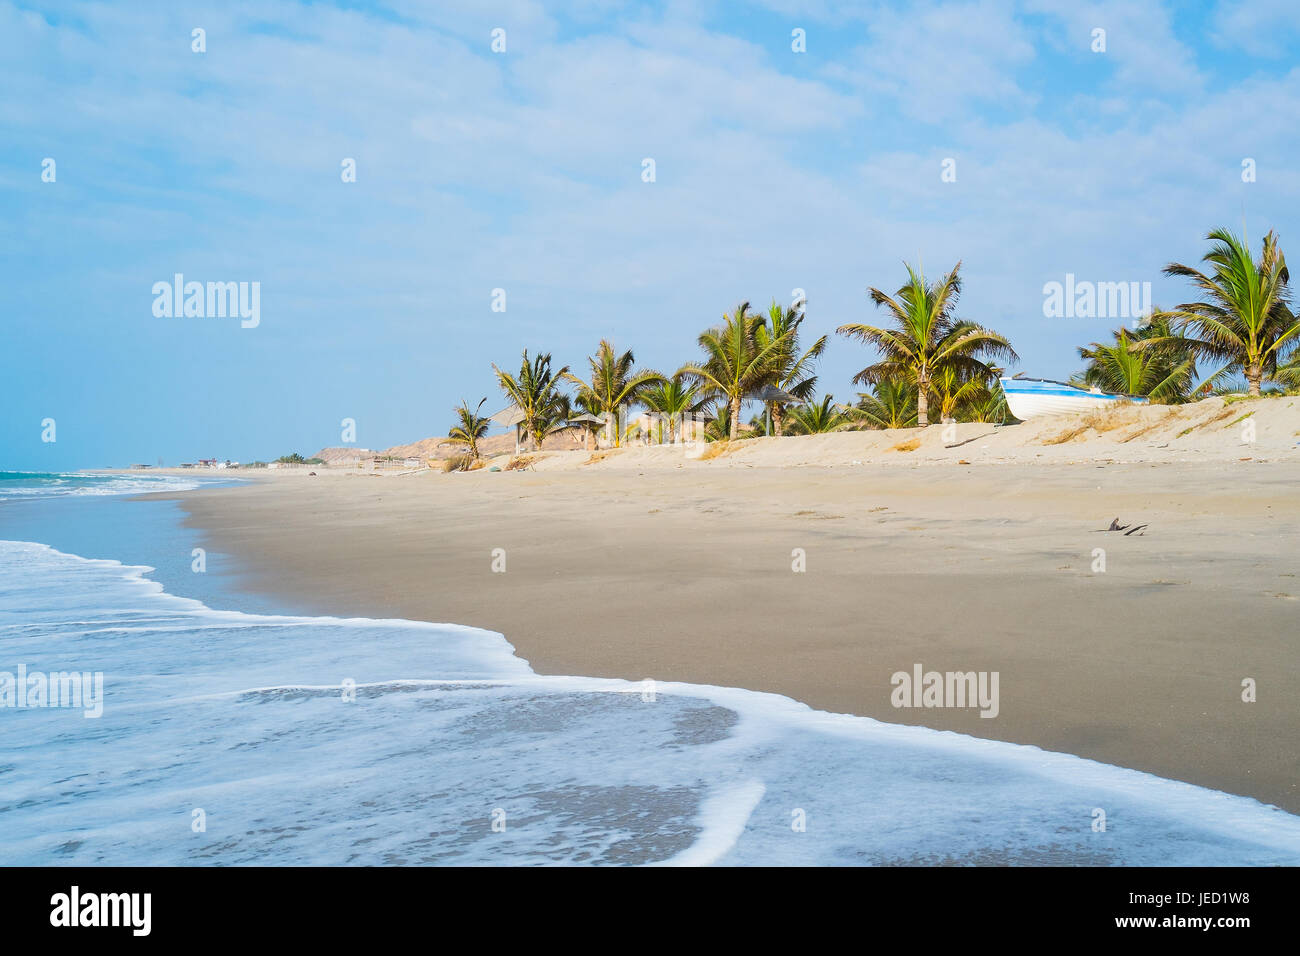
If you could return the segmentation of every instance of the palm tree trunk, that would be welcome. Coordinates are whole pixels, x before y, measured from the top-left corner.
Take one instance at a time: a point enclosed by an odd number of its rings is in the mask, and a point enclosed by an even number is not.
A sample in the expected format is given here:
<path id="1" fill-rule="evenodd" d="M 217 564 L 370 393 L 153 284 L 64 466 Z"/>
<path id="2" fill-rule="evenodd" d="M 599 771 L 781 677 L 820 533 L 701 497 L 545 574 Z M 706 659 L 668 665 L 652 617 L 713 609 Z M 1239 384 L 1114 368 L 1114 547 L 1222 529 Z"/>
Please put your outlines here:
<path id="1" fill-rule="evenodd" d="M 926 383 L 922 382 L 918 391 L 918 425 L 924 427 L 928 425 L 928 388 Z"/>
<path id="2" fill-rule="evenodd" d="M 1261 394 L 1262 368 L 1257 364 L 1252 364 L 1245 369 L 1249 387 L 1248 391 L 1250 396 L 1257 397 Z"/>
<path id="3" fill-rule="evenodd" d="M 771 412 L 774 435 L 777 437 L 783 436 L 785 417 L 785 406 L 779 403 L 773 403 L 771 407 Z"/>
<path id="4" fill-rule="evenodd" d="M 740 423 L 740 417 L 741 399 L 739 394 L 730 400 L 730 420 L 729 435 L 730 439 L 734 440 L 738 438 Z"/>

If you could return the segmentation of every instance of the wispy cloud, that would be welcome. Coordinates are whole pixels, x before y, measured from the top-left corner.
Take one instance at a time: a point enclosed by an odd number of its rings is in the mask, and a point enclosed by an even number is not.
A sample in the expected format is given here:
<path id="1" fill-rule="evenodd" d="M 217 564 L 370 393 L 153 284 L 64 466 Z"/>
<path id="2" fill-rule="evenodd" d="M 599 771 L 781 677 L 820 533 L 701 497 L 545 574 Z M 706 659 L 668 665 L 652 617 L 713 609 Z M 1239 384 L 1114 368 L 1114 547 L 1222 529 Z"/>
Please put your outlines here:
<path id="1" fill-rule="evenodd" d="M 440 431 L 455 400 L 491 390 L 487 364 L 539 346 L 575 363 L 606 334 L 660 368 L 692 358 L 694 336 L 739 299 L 787 298 L 795 287 L 807 289 L 814 332 L 868 316 L 865 287 L 897 285 L 904 257 L 937 270 L 963 258 L 968 275 L 963 311 L 1007 331 L 1032 369 L 1060 377 L 1074 367 L 1074 347 L 1105 330 L 1041 318 L 1041 283 L 1068 270 L 1097 278 L 1153 279 L 1169 258 L 1196 258 L 1204 229 L 1248 215 L 1254 233 L 1289 222 L 1297 210 L 1292 115 L 1300 81 L 1283 63 L 1261 63 L 1247 75 L 1219 67 L 1217 47 L 1164 7 L 1004 2 L 766 4 L 761 8 L 577 3 L 307 5 L 277 0 L 191 12 L 173 5 L 76 3 L 35 11 L 0 2 L 0 46 L 6 95 L 0 102 L 1 276 L 20 321 L 0 368 L 14 420 L 0 436 L 6 447 L 24 447 L 27 420 L 59 404 L 91 445 L 58 449 L 70 465 L 193 453 L 194 441 L 247 456 L 334 442 L 340 416 L 368 423 L 360 442 L 380 446 Z M 260 279 L 264 321 L 255 332 L 151 317 L 148 286 L 178 270 L 202 278 Z M 839 396 L 867 356 L 841 341 L 827 353 L 821 381 Z M 789 51 L 789 29 L 806 22 L 813 40 L 808 55 Z M 58 185 L 38 181 L 41 157 L 58 158 Z M 207 29 L 208 53 L 190 53 L 190 30 Z M 1092 28 L 1108 30 L 1104 56 L 1088 49 Z M 508 53 L 491 52 L 490 31 L 507 29 Z M 508 312 L 490 312 L 490 291 L 508 291 Z M 1242 158 L 1257 160 L 1258 182 L 1240 181 Z M 343 158 L 357 160 L 357 183 L 340 182 Z M 238 386 L 217 392 L 197 387 L 216 375 Z M 656 182 L 642 182 L 642 159 L 656 160 Z M 943 160 L 955 160 L 956 181 L 941 180 Z M 159 399 L 138 417 L 142 395 Z"/>

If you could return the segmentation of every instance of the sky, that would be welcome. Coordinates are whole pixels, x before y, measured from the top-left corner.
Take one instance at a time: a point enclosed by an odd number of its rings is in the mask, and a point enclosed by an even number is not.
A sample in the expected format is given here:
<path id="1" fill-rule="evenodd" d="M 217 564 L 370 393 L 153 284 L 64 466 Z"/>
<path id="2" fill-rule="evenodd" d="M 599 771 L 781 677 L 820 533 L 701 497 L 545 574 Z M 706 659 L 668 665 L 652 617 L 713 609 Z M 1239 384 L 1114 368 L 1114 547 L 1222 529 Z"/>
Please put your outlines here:
<path id="1" fill-rule="evenodd" d="M 745 299 L 759 306 L 806 291 L 805 340 L 831 332 L 818 389 L 853 401 L 852 376 L 873 358 L 863 345 L 832 334 L 838 325 L 881 320 L 866 289 L 897 289 L 910 261 L 935 278 L 960 261 L 964 284 L 958 314 L 1008 335 L 1027 374 L 1060 379 L 1080 368 L 1077 346 L 1104 339 L 1122 318 L 1044 316 L 1044 285 L 1053 281 L 1150 282 L 1156 305 L 1187 301 L 1190 289 L 1160 274 L 1168 261 L 1197 262 L 1213 227 L 1245 229 L 1254 247 L 1273 228 L 1287 251 L 1300 196 L 1295 167 L 1300 70 L 1292 64 L 1300 20 L 1287 2 L 815 2 L 645 3 L 452 0 L 448 2 L 46 3 L 0 1 L 0 470 L 48 470 L 223 458 L 249 461 L 342 444 L 343 419 L 354 420 L 357 446 L 378 449 L 447 432 L 460 399 L 503 407 L 490 365 L 517 370 L 523 348 L 583 370 L 602 337 L 666 374 L 698 356 L 697 335 Z M 159 315 L 154 284 L 191 281 L 258 283 L 257 326 L 233 317 Z"/>

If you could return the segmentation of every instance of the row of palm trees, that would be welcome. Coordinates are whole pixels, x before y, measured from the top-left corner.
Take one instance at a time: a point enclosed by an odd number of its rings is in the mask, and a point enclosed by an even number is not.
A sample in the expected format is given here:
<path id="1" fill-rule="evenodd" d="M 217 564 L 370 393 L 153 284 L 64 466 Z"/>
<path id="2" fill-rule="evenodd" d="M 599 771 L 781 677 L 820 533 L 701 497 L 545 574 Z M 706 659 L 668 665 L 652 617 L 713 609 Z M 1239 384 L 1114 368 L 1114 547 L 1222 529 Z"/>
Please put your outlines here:
<path id="1" fill-rule="evenodd" d="M 1135 330 L 1117 329 L 1109 343 L 1095 343 L 1077 350 L 1087 364 L 1077 380 L 1109 391 L 1146 396 L 1165 403 L 1185 401 L 1217 391 L 1235 391 L 1242 378 L 1248 395 L 1259 396 L 1267 379 L 1283 390 L 1300 388 L 1300 322 L 1291 309 L 1288 270 L 1274 231 L 1264 237 L 1260 259 L 1254 260 L 1246 239 L 1220 227 L 1206 235 L 1212 246 L 1202 259 L 1210 268 L 1202 269 L 1171 262 L 1163 272 L 1168 276 L 1188 279 L 1202 297 L 1168 311 L 1155 308 L 1149 318 Z"/>
<path id="2" fill-rule="evenodd" d="M 517 374 L 493 366 L 500 389 L 516 409 L 522 430 L 537 448 L 550 432 L 570 424 L 584 427 L 591 448 L 598 430 L 612 426 L 614 444 L 623 442 L 626 410 L 641 406 L 664 422 L 653 439 L 675 441 L 684 418 L 704 416 L 709 440 L 733 440 L 742 436 L 741 411 L 745 401 L 760 401 L 763 411 L 749 423 L 755 434 L 818 433 L 855 428 L 893 428 L 928 425 L 932 420 L 1002 422 L 1009 418 L 998 380 L 1004 368 L 1019 359 L 1005 335 L 954 314 L 962 287 L 959 263 L 934 283 L 908 264 L 906 282 L 893 295 L 871 287 L 868 296 L 888 320 L 884 325 L 846 324 L 836 332 L 872 347 L 879 357 L 852 379 L 865 388 L 854 405 L 837 404 L 829 393 L 816 400 L 816 365 L 829 343 L 825 334 L 804 348 L 799 336 L 806 317 L 802 300 L 755 314 L 745 301 L 698 337 L 701 356 L 670 375 L 636 366 L 633 352 L 601 340 L 583 380 L 567 366 L 554 368 L 550 354 L 524 355 Z M 1210 233 L 1204 270 L 1171 262 L 1164 274 L 1189 279 L 1201 298 L 1168 311 L 1156 309 L 1137 329 L 1116 329 L 1112 341 L 1079 348 L 1085 366 L 1075 382 L 1164 402 L 1182 402 L 1228 387 L 1241 376 L 1250 395 L 1259 395 L 1266 379 L 1283 388 L 1300 388 L 1300 322 L 1290 309 L 1289 274 L 1274 232 L 1265 236 L 1260 259 L 1254 260 L 1245 239 L 1218 228 Z M 472 459 L 490 421 L 480 414 L 485 398 L 473 411 L 462 401 L 449 440 L 465 445 Z M 1202 376 L 1206 363 L 1217 367 Z"/>

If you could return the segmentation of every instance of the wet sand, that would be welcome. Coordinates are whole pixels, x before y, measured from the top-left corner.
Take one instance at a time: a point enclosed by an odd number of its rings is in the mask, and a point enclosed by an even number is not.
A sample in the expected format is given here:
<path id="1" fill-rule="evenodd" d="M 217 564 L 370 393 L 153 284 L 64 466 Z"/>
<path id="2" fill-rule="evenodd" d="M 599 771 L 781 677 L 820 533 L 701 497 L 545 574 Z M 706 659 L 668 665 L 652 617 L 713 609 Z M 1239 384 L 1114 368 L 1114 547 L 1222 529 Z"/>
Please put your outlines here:
<path id="1" fill-rule="evenodd" d="M 209 548 L 235 556 L 242 570 L 236 586 L 279 597 L 306 613 L 404 618 L 473 625 L 501 632 L 539 673 L 686 681 L 782 693 L 817 708 L 1031 744 L 1247 796 L 1300 813 L 1300 554 L 1299 463 L 864 465 L 853 467 L 718 467 L 718 462 L 683 462 L 628 451 L 614 468 L 601 464 L 537 471 L 379 477 L 337 473 L 268 477 L 243 487 L 198 490 L 177 496 Z M 894 708 L 890 677 L 919 663 L 927 670 L 999 672 L 999 714 L 990 720 L 974 709 Z M 1102 532 L 1114 518 L 1149 525 L 1141 536 Z M 1241 701 L 1245 678 L 1258 681 L 1258 702 Z M 506 572 L 493 572 L 494 549 L 504 550 Z M 796 549 L 803 549 L 807 570 L 795 572 Z M 1097 547 L 1105 550 L 1105 571 L 1095 571 Z"/>

